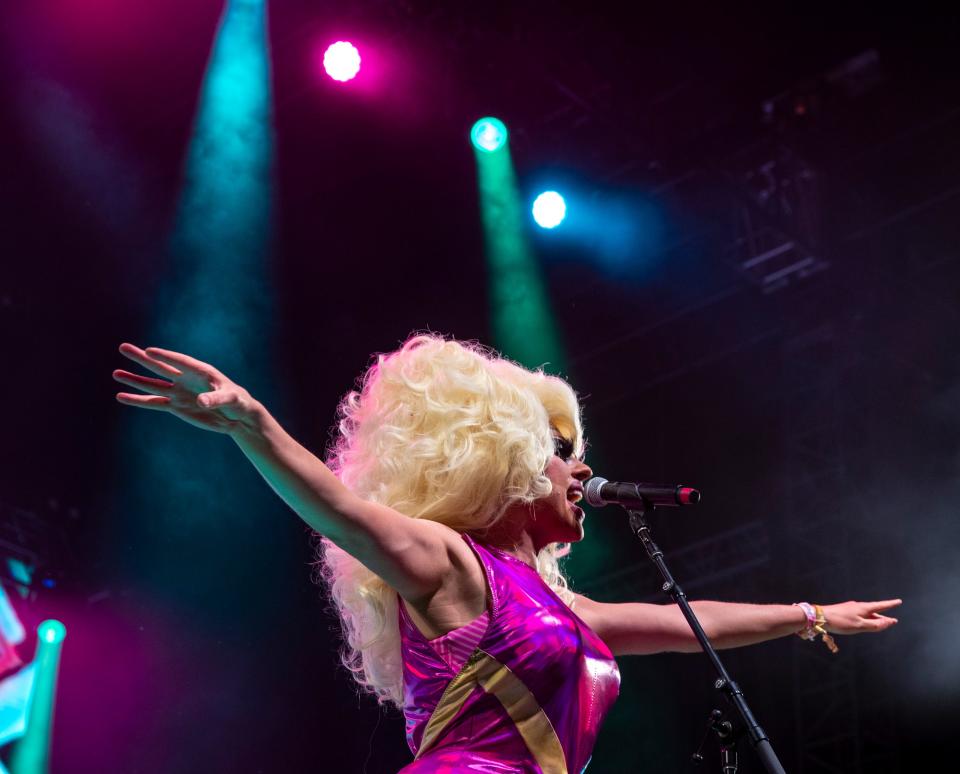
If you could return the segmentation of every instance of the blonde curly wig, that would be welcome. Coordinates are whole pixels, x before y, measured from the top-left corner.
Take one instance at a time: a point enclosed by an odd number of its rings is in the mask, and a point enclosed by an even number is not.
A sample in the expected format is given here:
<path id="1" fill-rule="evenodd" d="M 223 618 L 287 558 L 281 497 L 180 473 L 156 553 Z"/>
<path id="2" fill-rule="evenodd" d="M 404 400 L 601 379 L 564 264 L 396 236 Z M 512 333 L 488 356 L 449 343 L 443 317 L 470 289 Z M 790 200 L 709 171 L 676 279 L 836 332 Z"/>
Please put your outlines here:
<path id="1" fill-rule="evenodd" d="M 379 356 L 362 378 L 360 390 L 348 393 L 339 406 L 339 433 L 331 448 L 327 463 L 349 489 L 365 499 L 384 504 L 411 518 L 429 519 L 483 539 L 483 534 L 515 501 L 530 503 L 552 491 L 544 470 L 553 452 L 552 427 L 574 442 L 578 455 L 583 447 L 579 404 L 572 388 L 559 378 L 526 369 L 477 344 L 448 340 L 433 334 L 414 335 L 396 352 Z M 380 702 L 403 706 L 397 593 L 357 560 L 324 538 L 320 545 L 318 565 L 340 617 L 344 636 L 343 662 L 363 689 L 375 695 Z M 573 599 L 558 564 L 558 545 L 541 549 L 537 559 L 539 574 L 568 605 Z"/>

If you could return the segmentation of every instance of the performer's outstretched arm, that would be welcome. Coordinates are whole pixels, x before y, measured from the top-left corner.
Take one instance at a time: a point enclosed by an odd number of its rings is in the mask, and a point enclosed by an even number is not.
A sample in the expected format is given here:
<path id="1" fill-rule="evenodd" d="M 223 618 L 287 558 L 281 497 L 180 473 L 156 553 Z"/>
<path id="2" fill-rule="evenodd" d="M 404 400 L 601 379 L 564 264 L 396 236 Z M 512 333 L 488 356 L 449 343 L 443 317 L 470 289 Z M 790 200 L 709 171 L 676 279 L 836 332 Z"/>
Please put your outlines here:
<path id="1" fill-rule="evenodd" d="M 386 506 L 364 500 L 347 489 L 323 462 L 289 435 L 269 412 L 244 389 L 212 366 L 184 354 L 157 348 L 142 349 L 131 344 L 122 344 L 119 352 L 158 377 L 148 377 L 119 369 L 112 374 L 117 381 L 146 393 L 118 393 L 117 400 L 126 405 L 167 412 L 197 427 L 230 435 L 275 492 L 310 526 L 368 566 L 410 602 L 430 598 L 451 575 L 477 573 L 471 552 L 453 530 L 436 522 L 409 518 Z"/>
<path id="2" fill-rule="evenodd" d="M 697 652 L 700 647 L 679 608 L 675 604 L 600 603 L 577 594 L 574 610 L 605 642 L 615 655 L 638 655 L 669 651 L 680 652 Z M 754 644 L 797 633 L 805 629 L 808 619 L 803 609 L 797 605 L 751 604 L 704 601 L 693 601 L 691 605 L 713 645 L 718 649 L 731 648 Z M 883 631 L 897 623 L 897 619 L 881 614 L 902 603 L 899 598 L 876 602 L 846 602 L 822 607 L 827 631 L 836 634 L 854 634 Z"/>

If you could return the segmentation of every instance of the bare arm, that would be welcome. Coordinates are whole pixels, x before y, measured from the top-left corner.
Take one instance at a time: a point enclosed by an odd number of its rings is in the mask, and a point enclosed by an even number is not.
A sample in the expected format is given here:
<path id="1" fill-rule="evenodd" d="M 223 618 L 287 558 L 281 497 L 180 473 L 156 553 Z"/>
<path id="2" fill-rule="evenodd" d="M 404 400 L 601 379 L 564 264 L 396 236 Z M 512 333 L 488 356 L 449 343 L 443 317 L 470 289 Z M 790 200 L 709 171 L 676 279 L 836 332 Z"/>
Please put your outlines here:
<path id="1" fill-rule="evenodd" d="M 255 427 L 242 427 L 231 434 L 234 441 L 277 494 L 312 528 L 358 559 L 410 601 L 417 601 L 430 596 L 440 587 L 445 576 L 453 570 L 451 552 L 465 553 L 465 545 L 452 529 L 435 522 L 409 518 L 388 507 L 362 499 L 348 490 L 321 460 L 291 437 L 263 407 L 259 405 L 252 410 L 257 420 Z"/>
<path id="2" fill-rule="evenodd" d="M 229 435 L 276 493 L 312 528 L 325 536 L 369 567 L 412 603 L 432 597 L 452 572 L 473 563 L 467 547 L 454 531 L 438 523 L 409 518 L 385 506 L 364 500 L 350 492 L 318 457 L 294 440 L 267 410 L 246 391 L 210 365 L 180 353 L 154 348 L 143 349 L 124 343 L 121 353 L 161 378 L 144 377 L 124 370 L 114 371 L 114 379 L 148 394 L 118 393 L 117 400 L 126 405 L 168 412 L 195 426 Z"/>
<path id="3" fill-rule="evenodd" d="M 639 603 L 602 603 L 577 595 L 574 610 L 605 642 L 615 655 L 638 655 L 669 651 L 678 652 L 697 652 L 700 647 L 679 608 L 673 604 L 660 605 Z M 690 604 L 713 645 L 719 649 L 740 647 L 794 634 L 806 626 L 806 617 L 799 607 L 792 605 L 761 605 L 707 601 L 695 601 Z M 898 621 L 880 613 L 900 604 L 900 599 L 877 602 L 848 602 L 824 607 L 829 631 L 838 634 L 850 634 L 883 631 Z"/>

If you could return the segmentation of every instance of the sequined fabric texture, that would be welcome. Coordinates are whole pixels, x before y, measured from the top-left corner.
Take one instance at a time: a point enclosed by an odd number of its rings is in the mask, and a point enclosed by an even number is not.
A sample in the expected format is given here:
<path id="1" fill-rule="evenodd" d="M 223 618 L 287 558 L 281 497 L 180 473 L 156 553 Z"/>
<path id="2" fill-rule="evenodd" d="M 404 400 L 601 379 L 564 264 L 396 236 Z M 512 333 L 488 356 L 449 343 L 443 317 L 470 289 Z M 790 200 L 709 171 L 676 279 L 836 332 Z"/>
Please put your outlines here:
<path id="1" fill-rule="evenodd" d="M 439 774 L 443 772 L 580 774 L 588 763 L 603 719 L 619 692 L 619 672 L 610 651 L 597 635 L 545 585 L 534 568 L 498 549 L 484 545 L 463 536 L 482 562 L 489 589 L 487 627 L 466 661 L 456 672 L 444 647 L 426 639 L 400 604 L 400 620 L 407 740 L 416 760 L 401 770 L 405 774 Z"/>

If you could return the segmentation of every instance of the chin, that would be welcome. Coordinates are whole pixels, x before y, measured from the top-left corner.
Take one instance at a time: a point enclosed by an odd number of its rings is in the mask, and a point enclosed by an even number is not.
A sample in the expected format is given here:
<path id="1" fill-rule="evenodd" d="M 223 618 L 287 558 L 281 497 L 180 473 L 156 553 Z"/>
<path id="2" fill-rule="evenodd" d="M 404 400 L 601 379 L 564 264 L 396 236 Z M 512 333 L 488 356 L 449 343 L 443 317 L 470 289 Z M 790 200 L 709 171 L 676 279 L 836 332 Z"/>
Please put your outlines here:
<path id="1" fill-rule="evenodd" d="M 585 531 L 582 522 L 578 522 L 560 542 L 575 543 L 582 541 L 585 536 Z"/>

